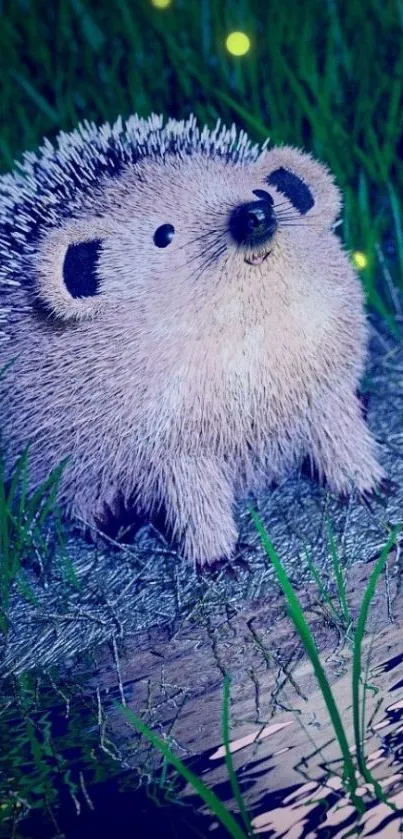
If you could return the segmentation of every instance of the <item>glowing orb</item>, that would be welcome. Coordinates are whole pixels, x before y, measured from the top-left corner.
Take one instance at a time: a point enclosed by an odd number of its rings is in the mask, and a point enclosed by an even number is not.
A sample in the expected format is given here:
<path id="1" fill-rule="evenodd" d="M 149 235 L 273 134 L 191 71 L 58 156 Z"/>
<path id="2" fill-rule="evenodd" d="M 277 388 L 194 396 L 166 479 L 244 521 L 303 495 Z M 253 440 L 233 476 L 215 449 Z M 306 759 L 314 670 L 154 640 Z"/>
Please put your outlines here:
<path id="1" fill-rule="evenodd" d="M 166 8 L 171 4 L 171 0 L 151 0 L 151 3 L 155 8 L 162 9 Z"/>
<path id="2" fill-rule="evenodd" d="M 229 52 L 233 55 L 237 56 L 241 56 L 245 54 L 249 51 L 250 47 L 250 39 L 245 33 L 237 31 L 229 34 L 226 40 L 226 47 Z"/>
<path id="3" fill-rule="evenodd" d="M 358 251 L 355 251 L 352 255 L 352 259 L 354 264 L 357 269 L 364 269 L 368 264 L 368 259 L 366 255 L 362 252 Z"/>

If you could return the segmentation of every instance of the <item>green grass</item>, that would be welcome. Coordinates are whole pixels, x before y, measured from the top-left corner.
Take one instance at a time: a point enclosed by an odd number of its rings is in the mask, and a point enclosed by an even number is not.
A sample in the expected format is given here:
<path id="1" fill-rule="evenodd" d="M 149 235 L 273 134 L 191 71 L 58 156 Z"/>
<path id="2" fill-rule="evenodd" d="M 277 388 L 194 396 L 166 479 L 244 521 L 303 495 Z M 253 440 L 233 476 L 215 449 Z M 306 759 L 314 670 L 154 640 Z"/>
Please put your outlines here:
<path id="1" fill-rule="evenodd" d="M 25 571 L 27 565 L 35 567 L 42 574 L 49 570 L 55 548 L 54 542 L 45 538 L 45 531 L 51 515 L 54 521 L 58 545 L 61 550 L 66 581 L 78 585 L 74 569 L 65 549 L 65 540 L 56 503 L 58 489 L 65 462 L 61 463 L 33 492 L 28 492 L 29 480 L 29 449 L 27 446 L 16 462 L 10 479 L 6 485 L 3 458 L 0 452 L 0 632 L 6 633 L 8 628 L 7 616 L 11 591 L 14 583 L 22 594 L 32 602 L 36 600 Z"/>
<path id="2" fill-rule="evenodd" d="M 29 673 L 3 681 L 0 696 L 0 839 L 23 839 L 27 832 L 24 828 L 24 817 L 38 810 L 43 812 L 42 825 L 44 835 L 61 837 L 63 833 L 57 822 L 59 805 L 67 791 L 73 810 L 86 808 L 85 798 L 91 785 L 115 777 L 122 769 L 112 751 L 103 748 L 102 735 L 99 729 L 96 702 L 77 685 L 74 678 L 61 677 L 54 667 L 43 673 Z M 55 716 L 59 717 L 59 732 L 54 721 Z"/>
<path id="3" fill-rule="evenodd" d="M 270 542 L 261 522 L 254 510 L 251 508 L 251 514 L 262 540 L 265 549 L 275 570 L 278 581 L 286 598 L 290 617 L 297 631 L 301 638 L 306 652 L 312 664 L 315 676 L 324 698 L 343 759 L 343 779 L 352 797 L 357 787 L 355 768 L 340 715 L 325 672 L 320 660 L 316 645 L 304 615 L 303 610 L 275 550 Z"/>
<path id="4" fill-rule="evenodd" d="M 357 764 L 353 760 L 338 708 L 324 669 L 319 657 L 318 650 L 299 601 L 288 578 L 285 570 L 255 510 L 250 508 L 251 516 L 260 535 L 267 554 L 274 568 L 278 581 L 287 600 L 289 615 L 303 643 L 305 651 L 312 665 L 316 680 L 323 696 L 340 750 L 343 762 L 343 782 L 358 810 L 362 809 L 362 803 L 356 795 L 358 784 L 357 769 L 361 774 L 363 779 L 372 785 L 378 799 L 388 803 L 380 785 L 376 782 L 366 764 L 363 746 L 365 717 L 363 710 L 363 701 L 360 697 L 360 688 L 363 683 L 365 698 L 366 681 L 362 677 L 362 645 L 370 604 L 373 598 L 378 580 L 386 565 L 389 553 L 399 534 L 403 529 L 403 524 L 394 526 L 371 574 L 364 593 L 357 622 L 354 629 L 352 679 L 352 694 L 353 722 Z M 341 567 L 335 551 L 334 542 L 332 537 L 331 548 L 339 593 L 341 584 L 342 602 L 348 610 L 344 583 L 339 583 L 343 578 Z"/>
<path id="5" fill-rule="evenodd" d="M 328 618 L 333 621 L 340 633 L 348 639 L 352 623 L 352 619 L 346 596 L 345 572 L 343 568 L 339 557 L 330 523 L 326 516 L 326 527 L 332 563 L 333 579 L 336 584 L 337 606 L 334 602 L 334 598 L 329 594 L 329 586 L 325 581 L 323 575 L 320 574 L 310 553 L 305 545 L 305 558 L 312 577 L 316 584 L 320 595 L 322 608 L 327 611 Z"/>
<path id="6" fill-rule="evenodd" d="M 347 601 L 346 592 L 346 588 L 343 569 L 339 558 L 337 552 L 335 541 L 329 520 L 326 517 L 326 526 L 330 548 L 334 576 L 336 583 L 338 599 L 340 606 L 342 620 L 348 632 L 348 630 L 351 624 L 351 616 Z"/>
<path id="7" fill-rule="evenodd" d="M 336 738 L 339 744 L 343 765 L 342 781 L 359 815 L 366 808 L 356 791 L 360 784 L 359 775 L 372 787 L 374 796 L 394 809 L 367 767 L 363 747 L 365 732 L 365 694 L 367 689 L 377 689 L 367 685 L 362 673 L 362 648 L 369 608 L 380 576 L 384 569 L 390 551 L 403 527 L 399 525 L 394 527 L 370 576 L 354 628 L 353 647 L 352 690 L 353 725 L 357 760 L 352 757 L 340 714 L 312 635 L 297 596 L 256 512 L 251 508 L 252 517 L 287 601 L 290 618 L 302 640 L 307 654 L 312 664 L 315 676 L 323 695 Z M 0 828 L 14 812 L 15 801 L 21 800 L 28 807 L 39 807 L 42 799 L 46 807 L 57 802 L 57 795 L 53 785 L 53 776 L 48 764 L 48 758 L 57 758 L 57 767 L 74 796 L 77 789 L 68 764 L 59 754 L 51 742 L 48 715 L 37 702 L 36 690 L 31 684 L 31 676 L 23 676 L 18 684 L 23 715 L 20 726 L 30 755 L 28 775 L 26 760 L 18 738 L 6 758 L 13 766 L 13 781 L 17 798 L 3 796 L 4 803 L 0 815 Z M 119 706 L 128 720 L 164 757 L 164 766 L 171 765 L 191 786 L 234 839 L 244 839 L 255 835 L 236 775 L 230 749 L 230 676 L 226 675 L 223 686 L 222 727 L 226 766 L 231 787 L 244 827 L 240 827 L 237 821 L 212 790 L 175 755 L 166 742 L 157 736 L 144 722 L 127 707 Z M 351 619 L 343 573 L 330 526 L 327 522 L 331 555 L 336 578 L 338 595 L 342 610 Z M 316 570 L 315 577 L 321 590 L 326 591 Z M 37 723 L 32 716 L 34 710 Z"/>
<path id="8" fill-rule="evenodd" d="M 393 527 L 368 581 L 354 630 L 353 646 L 352 691 L 353 724 L 356 753 L 356 761 L 352 756 L 340 713 L 318 653 L 316 645 L 297 596 L 288 578 L 285 570 L 255 510 L 249 509 L 288 605 L 289 615 L 302 641 L 307 655 L 312 664 L 317 683 L 322 693 L 340 750 L 343 764 L 342 781 L 358 816 L 364 813 L 366 808 L 361 796 L 357 796 L 357 790 L 361 783 L 359 775 L 372 789 L 376 799 L 388 805 L 392 810 L 396 810 L 395 806 L 385 795 L 382 788 L 366 765 L 363 743 L 365 735 L 365 690 L 377 688 L 368 685 L 362 675 L 362 648 L 369 608 L 380 576 L 384 570 L 389 553 L 403 527 L 403 523 Z M 165 762 L 172 765 L 178 774 L 187 781 L 215 816 L 227 830 L 228 835 L 241 838 L 255 835 L 237 779 L 231 756 L 229 716 L 230 700 L 230 679 L 228 675 L 224 678 L 222 726 L 226 765 L 231 786 L 246 833 L 242 831 L 220 799 L 174 753 L 166 742 L 160 738 L 135 714 L 124 705 L 119 706 L 126 718 L 161 754 Z M 329 523 L 327 522 L 333 565 L 336 575 L 338 592 L 343 612 L 351 620 L 344 580 Z M 361 685 L 364 689 L 364 696 L 361 700 Z M 316 579 L 321 582 L 318 574 Z"/>
<path id="9" fill-rule="evenodd" d="M 161 754 L 166 761 L 174 767 L 178 774 L 187 781 L 227 831 L 233 839 L 245 839 L 253 834 L 243 801 L 239 789 L 228 748 L 228 731 L 227 727 L 229 695 L 228 690 L 228 683 L 225 683 L 224 692 L 224 709 L 223 713 L 224 725 L 224 736 L 226 743 L 226 758 L 229 775 L 236 800 L 240 802 L 240 812 L 247 828 L 246 834 L 229 811 L 215 793 L 175 754 L 164 740 L 158 737 L 132 710 L 120 704 L 121 711 L 131 725 L 144 736 Z"/>
<path id="10" fill-rule="evenodd" d="M 289 581 L 285 571 L 255 511 L 250 511 L 268 555 L 274 567 L 280 585 L 287 600 L 290 617 L 302 640 L 307 654 L 312 664 L 317 681 L 323 695 L 336 738 L 339 744 L 343 760 L 343 783 L 359 815 L 365 811 L 365 806 L 361 798 L 355 794 L 360 783 L 357 768 L 365 781 L 373 788 L 375 796 L 395 811 L 395 806 L 390 802 L 366 765 L 363 749 L 364 729 L 364 718 L 360 696 L 360 686 L 362 681 L 361 662 L 361 650 L 369 608 L 380 575 L 385 567 L 388 554 L 403 526 L 398 526 L 393 529 L 371 574 L 363 599 L 355 631 L 352 678 L 353 717 L 357 764 L 353 759 L 337 706 L 317 651 L 316 645 L 297 597 Z M 175 755 L 166 742 L 157 736 L 139 717 L 126 707 L 119 706 L 130 723 L 161 753 L 165 762 L 172 765 L 176 770 L 191 786 L 225 828 L 230 836 L 242 838 L 255 835 L 238 782 L 231 757 L 229 732 L 230 680 L 228 674 L 224 680 L 222 725 L 226 764 L 231 785 L 246 832 L 242 831 L 220 799 Z M 343 603 L 347 600 L 343 582 Z M 340 576 L 340 566 L 336 558 L 339 569 L 338 576 Z M 335 545 L 332 540 L 332 552 Z"/>
<path id="11" fill-rule="evenodd" d="M 240 814 L 246 830 L 246 836 L 255 835 L 251 823 L 242 795 L 237 778 L 233 763 L 230 745 L 230 678 L 227 673 L 225 678 L 223 687 L 222 726 L 225 755 L 225 759 L 228 775 L 235 800 L 238 806 Z"/>
<path id="12" fill-rule="evenodd" d="M 393 528 L 371 574 L 364 594 L 354 632 L 353 647 L 352 690 L 353 723 L 356 752 L 356 763 L 352 755 L 339 711 L 324 669 L 321 663 L 315 642 L 306 620 L 297 596 L 256 512 L 251 508 L 251 514 L 268 556 L 274 567 L 278 581 L 287 601 L 290 618 L 302 640 L 306 652 L 311 662 L 318 685 L 323 695 L 336 738 L 339 744 L 343 762 L 343 783 L 358 813 L 364 813 L 365 806 L 361 798 L 355 794 L 360 783 L 358 772 L 373 789 L 375 796 L 394 810 L 395 806 L 389 802 L 382 789 L 366 765 L 363 747 L 365 732 L 365 716 L 359 690 L 363 684 L 365 690 L 371 688 L 362 677 L 362 648 L 369 608 L 380 576 L 384 570 L 389 553 L 403 527 L 399 524 Z M 120 706 L 128 720 L 162 755 L 191 786 L 221 823 L 225 826 L 231 836 L 254 836 L 252 827 L 236 776 L 231 756 L 229 734 L 230 680 L 228 674 L 224 679 L 222 725 L 226 764 L 231 785 L 246 831 L 245 835 L 228 817 L 229 813 L 217 797 L 172 751 L 165 741 L 160 738 L 136 715 L 126 707 Z M 329 523 L 327 523 L 333 564 L 335 570 L 340 603 L 350 622 L 351 618 L 347 603 L 345 584 Z"/>
<path id="13" fill-rule="evenodd" d="M 258 142 L 270 135 L 273 142 L 303 146 L 328 163 L 343 190 L 345 202 L 341 233 L 349 249 L 364 252 L 368 263 L 361 271 L 370 306 L 380 312 L 394 330 L 395 304 L 389 282 L 385 282 L 385 263 L 395 286 L 403 287 L 403 235 L 401 203 L 403 176 L 401 137 L 403 130 L 403 41 L 401 0 L 382 4 L 377 0 L 321 0 L 273 0 L 269 3 L 247 0 L 173 0 L 167 10 L 154 9 L 149 0 L 62 0 L 54 4 L 41 0 L 10 0 L 1 4 L 0 45 L 0 110 L 5 116 L 0 137 L 0 169 L 10 169 L 15 156 L 38 145 L 43 135 L 54 136 L 59 129 L 70 130 L 81 120 L 114 120 L 118 114 L 161 112 L 180 118 L 193 111 L 201 121 L 212 125 L 219 116 L 225 123 L 237 122 Z M 228 33 L 239 29 L 250 35 L 251 49 L 242 58 L 229 55 L 224 44 Z"/>
<path id="14" fill-rule="evenodd" d="M 366 765 L 363 745 L 364 741 L 365 721 L 365 692 L 367 688 L 366 679 L 362 679 L 362 642 L 364 637 L 369 608 L 374 595 L 378 580 L 385 568 L 389 553 L 396 541 L 397 536 L 402 531 L 403 526 L 399 525 L 393 528 L 388 540 L 381 553 L 370 576 L 361 604 L 354 635 L 352 681 L 352 697 L 354 734 L 358 767 L 364 779 L 370 783 L 375 783 Z M 380 795 L 380 787 L 376 784 L 376 791 L 379 798 Z M 362 700 L 360 696 L 362 685 L 364 689 L 364 695 Z"/>
<path id="15" fill-rule="evenodd" d="M 34 564 L 41 574 L 46 573 L 52 560 L 55 544 L 45 539 L 44 532 L 51 516 L 53 520 L 58 544 L 63 562 L 63 570 L 66 581 L 78 587 L 78 581 L 72 564 L 65 548 L 65 541 L 60 514 L 56 503 L 60 480 L 68 458 L 64 459 L 33 492 L 29 492 L 29 445 L 25 448 L 15 463 L 9 481 L 5 480 L 4 456 L 0 445 L 0 632 L 6 633 L 8 629 L 7 615 L 12 587 L 15 583 L 20 592 L 32 602 L 36 600 L 25 573 L 24 564 Z M 6 375 L 14 360 L 12 360 L 0 370 L 0 379 Z"/>

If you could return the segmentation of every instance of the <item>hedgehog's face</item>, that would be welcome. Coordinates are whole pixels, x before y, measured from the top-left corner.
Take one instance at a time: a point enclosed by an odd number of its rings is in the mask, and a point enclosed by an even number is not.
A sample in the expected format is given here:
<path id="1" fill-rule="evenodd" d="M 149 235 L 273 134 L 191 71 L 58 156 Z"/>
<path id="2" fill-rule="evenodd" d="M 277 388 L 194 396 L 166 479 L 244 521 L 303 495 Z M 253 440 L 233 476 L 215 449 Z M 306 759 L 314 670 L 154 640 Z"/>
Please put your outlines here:
<path id="1" fill-rule="evenodd" d="M 269 294 L 270 279 L 283 269 L 280 262 L 300 264 L 308 243 L 314 248 L 312 238 L 331 228 L 340 209 L 340 195 L 327 169 L 310 157 L 292 148 L 283 147 L 262 153 L 256 162 L 237 164 L 200 155 L 185 158 L 169 157 L 163 162 L 147 160 L 127 169 L 119 178 L 106 180 L 90 198 L 83 202 L 82 210 L 60 228 L 48 231 L 42 238 L 36 258 L 36 296 L 55 317 L 64 320 L 93 318 L 121 308 L 152 309 L 157 317 L 177 313 L 179 300 L 182 307 L 190 306 L 214 289 L 237 276 L 242 284 L 264 283 Z"/>

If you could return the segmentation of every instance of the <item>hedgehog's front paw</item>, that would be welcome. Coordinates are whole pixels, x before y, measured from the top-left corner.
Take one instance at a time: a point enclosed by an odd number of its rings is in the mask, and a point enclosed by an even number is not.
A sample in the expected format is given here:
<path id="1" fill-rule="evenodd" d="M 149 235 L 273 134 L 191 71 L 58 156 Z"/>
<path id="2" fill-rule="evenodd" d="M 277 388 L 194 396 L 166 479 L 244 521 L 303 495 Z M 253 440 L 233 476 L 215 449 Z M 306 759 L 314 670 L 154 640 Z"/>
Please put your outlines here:
<path id="1" fill-rule="evenodd" d="M 313 414 L 311 432 L 311 453 L 319 468 L 320 473 L 325 477 L 330 490 L 340 495 L 345 494 L 350 495 L 354 489 L 360 495 L 373 492 L 386 477 L 384 470 L 377 460 L 375 440 L 363 419 L 360 404 L 356 396 L 344 388 L 328 394 L 326 398 L 322 397 Z"/>
<path id="2" fill-rule="evenodd" d="M 340 447 L 339 452 L 335 452 L 333 459 L 328 461 L 324 470 L 327 482 L 330 489 L 341 496 L 351 494 L 354 490 L 359 496 L 375 492 L 387 475 L 373 453 L 373 442 L 365 428 L 365 437 L 357 438 L 356 446 L 350 445 L 344 448 Z"/>
<path id="3" fill-rule="evenodd" d="M 164 500 L 168 525 L 171 531 L 173 540 L 178 543 L 180 552 L 187 561 L 201 570 L 223 558 L 230 559 L 235 551 L 238 535 L 236 524 L 233 517 L 234 497 L 233 487 L 226 477 L 223 465 L 216 457 L 206 455 L 197 457 L 183 453 L 174 460 L 170 460 L 159 466 L 159 491 Z"/>

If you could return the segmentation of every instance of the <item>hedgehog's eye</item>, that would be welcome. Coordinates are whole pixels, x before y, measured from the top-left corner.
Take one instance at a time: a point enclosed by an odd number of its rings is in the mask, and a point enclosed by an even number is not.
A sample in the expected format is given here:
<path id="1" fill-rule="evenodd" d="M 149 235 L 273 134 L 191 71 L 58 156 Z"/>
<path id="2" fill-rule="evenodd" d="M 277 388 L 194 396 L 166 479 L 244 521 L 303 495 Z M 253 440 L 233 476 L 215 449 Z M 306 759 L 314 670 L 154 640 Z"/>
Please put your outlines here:
<path id="1" fill-rule="evenodd" d="M 284 195 L 289 199 L 294 206 L 301 214 L 305 214 L 314 204 L 314 200 L 311 192 L 307 185 L 296 175 L 282 166 L 272 172 L 266 179 L 266 182 L 274 186 Z"/>
<path id="2" fill-rule="evenodd" d="M 259 189 L 255 189 L 257 190 L 253 190 L 253 192 L 258 198 L 267 202 L 273 206 L 274 202 L 273 198 L 267 191 Z"/>
<path id="3" fill-rule="evenodd" d="M 68 291 L 73 298 L 77 298 L 94 296 L 98 293 L 100 281 L 96 271 L 102 243 L 102 239 L 98 239 L 87 242 L 75 243 L 69 245 L 65 255 L 63 267 L 63 277 L 65 285 Z"/>
<path id="4" fill-rule="evenodd" d="M 168 246 L 171 242 L 174 236 L 175 230 L 172 224 L 166 223 L 157 228 L 154 234 L 153 240 L 155 245 L 160 248 L 164 248 Z"/>

